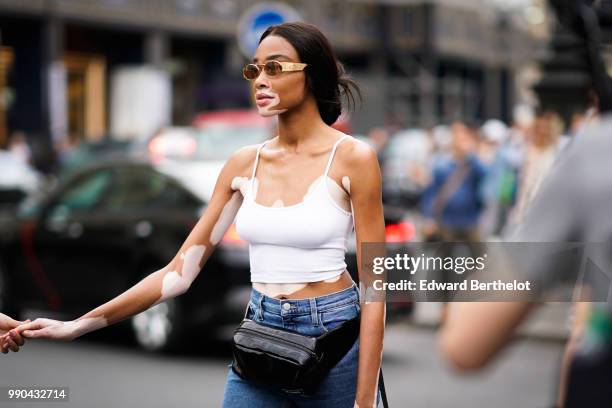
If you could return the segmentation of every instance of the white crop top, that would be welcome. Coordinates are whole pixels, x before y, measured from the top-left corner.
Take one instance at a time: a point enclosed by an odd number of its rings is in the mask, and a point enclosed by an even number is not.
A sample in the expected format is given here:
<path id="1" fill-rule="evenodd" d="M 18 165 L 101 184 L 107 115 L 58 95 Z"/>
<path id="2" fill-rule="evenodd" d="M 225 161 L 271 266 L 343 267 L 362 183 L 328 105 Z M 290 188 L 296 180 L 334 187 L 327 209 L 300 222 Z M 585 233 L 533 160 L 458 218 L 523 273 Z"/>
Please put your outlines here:
<path id="1" fill-rule="evenodd" d="M 249 188 L 235 219 L 236 230 L 240 237 L 249 243 L 249 250 L 251 282 L 274 283 L 300 283 L 320 281 L 332 278 L 341 274 L 346 267 L 345 256 L 347 238 L 354 226 L 353 213 L 343 209 L 334 201 L 327 190 L 328 174 L 337 146 L 347 135 L 343 135 L 333 146 L 323 177 L 318 178 L 316 183 L 300 203 L 283 207 L 264 206 L 256 202 L 253 192 L 254 181 L 260 150 L 269 140 L 258 146 Z"/>

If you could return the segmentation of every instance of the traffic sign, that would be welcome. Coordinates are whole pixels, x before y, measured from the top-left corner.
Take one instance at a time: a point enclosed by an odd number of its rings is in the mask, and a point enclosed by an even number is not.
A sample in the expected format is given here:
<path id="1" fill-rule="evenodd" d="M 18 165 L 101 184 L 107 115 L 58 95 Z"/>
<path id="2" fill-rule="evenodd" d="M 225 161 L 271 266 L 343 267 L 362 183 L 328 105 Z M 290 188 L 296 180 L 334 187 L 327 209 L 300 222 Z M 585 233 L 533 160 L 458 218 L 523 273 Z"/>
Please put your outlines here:
<path id="1" fill-rule="evenodd" d="M 258 3 L 245 11 L 239 20 L 237 34 L 237 40 L 240 50 L 246 58 L 251 59 L 256 51 L 261 36 L 269 26 L 286 22 L 297 21 L 301 20 L 300 14 L 292 7 L 284 3 L 272 2 Z"/>

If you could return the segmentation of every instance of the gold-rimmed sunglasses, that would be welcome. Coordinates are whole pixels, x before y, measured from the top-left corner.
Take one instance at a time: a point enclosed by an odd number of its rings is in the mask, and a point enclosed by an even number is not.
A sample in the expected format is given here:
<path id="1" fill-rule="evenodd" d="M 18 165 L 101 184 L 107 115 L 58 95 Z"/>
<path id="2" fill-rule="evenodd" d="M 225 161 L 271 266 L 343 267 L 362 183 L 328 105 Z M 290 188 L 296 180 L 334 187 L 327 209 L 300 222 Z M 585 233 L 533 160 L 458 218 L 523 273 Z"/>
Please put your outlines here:
<path id="1" fill-rule="evenodd" d="M 259 77 L 262 69 L 268 77 L 274 77 L 279 75 L 280 73 L 285 72 L 302 71 L 308 64 L 304 63 L 286 62 L 280 62 L 272 59 L 264 64 L 257 64 L 249 63 L 244 66 L 242 72 L 244 78 L 248 80 L 253 80 Z"/>

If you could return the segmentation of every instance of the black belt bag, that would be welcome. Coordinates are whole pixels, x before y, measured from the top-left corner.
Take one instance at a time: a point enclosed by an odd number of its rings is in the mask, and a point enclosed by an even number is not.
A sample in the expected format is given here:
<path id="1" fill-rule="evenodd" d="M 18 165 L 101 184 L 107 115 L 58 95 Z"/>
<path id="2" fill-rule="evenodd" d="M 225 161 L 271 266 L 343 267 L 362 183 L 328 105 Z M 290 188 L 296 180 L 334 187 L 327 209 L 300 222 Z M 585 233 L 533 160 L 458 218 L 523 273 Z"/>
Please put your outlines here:
<path id="1" fill-rule="evenodd" d="M 360 317 L 346 321 L 339 326 L 317 337 L 312 337 L 281 329 L 265 326 L 248 319 L 244 319 L 234 333 L 232 349 L 234 358 L 232 368 L 242 379 L 275 385 L 287 392 L 305 394 L 312 394 L 320 384 L 329 370 L 338 363 L 341 359 L 351 348 L 359 335 Z"/>

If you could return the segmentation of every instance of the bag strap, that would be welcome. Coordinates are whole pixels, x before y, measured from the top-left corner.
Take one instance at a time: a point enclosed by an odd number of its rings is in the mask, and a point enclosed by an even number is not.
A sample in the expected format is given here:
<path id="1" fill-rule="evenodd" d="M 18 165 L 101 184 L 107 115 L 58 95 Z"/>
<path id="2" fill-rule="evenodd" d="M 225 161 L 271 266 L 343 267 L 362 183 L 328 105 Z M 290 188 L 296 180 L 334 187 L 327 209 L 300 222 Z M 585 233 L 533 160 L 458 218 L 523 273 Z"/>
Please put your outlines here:
<path id="1" fill-rule="evenodd" d="M 386 389 L 384 383 L 383 373 L 382 368 L 382 364 L 380 369 L 379 376 L 379 388 L 381 392 L 381 397 L 383 404 L 383 408 L 387 408 L 389 407 L 386 393 Z"/>
<path id="2" fill-rule="evenodd" d="M 455 168 L 447 178 L 432 200 L 432 214 L 434 219 L 438 222 L 440 222 L 444 210 L 450 199 L 463 183 L 470 172 L 471 167 L 466 161 L 459 161 Z"/>

